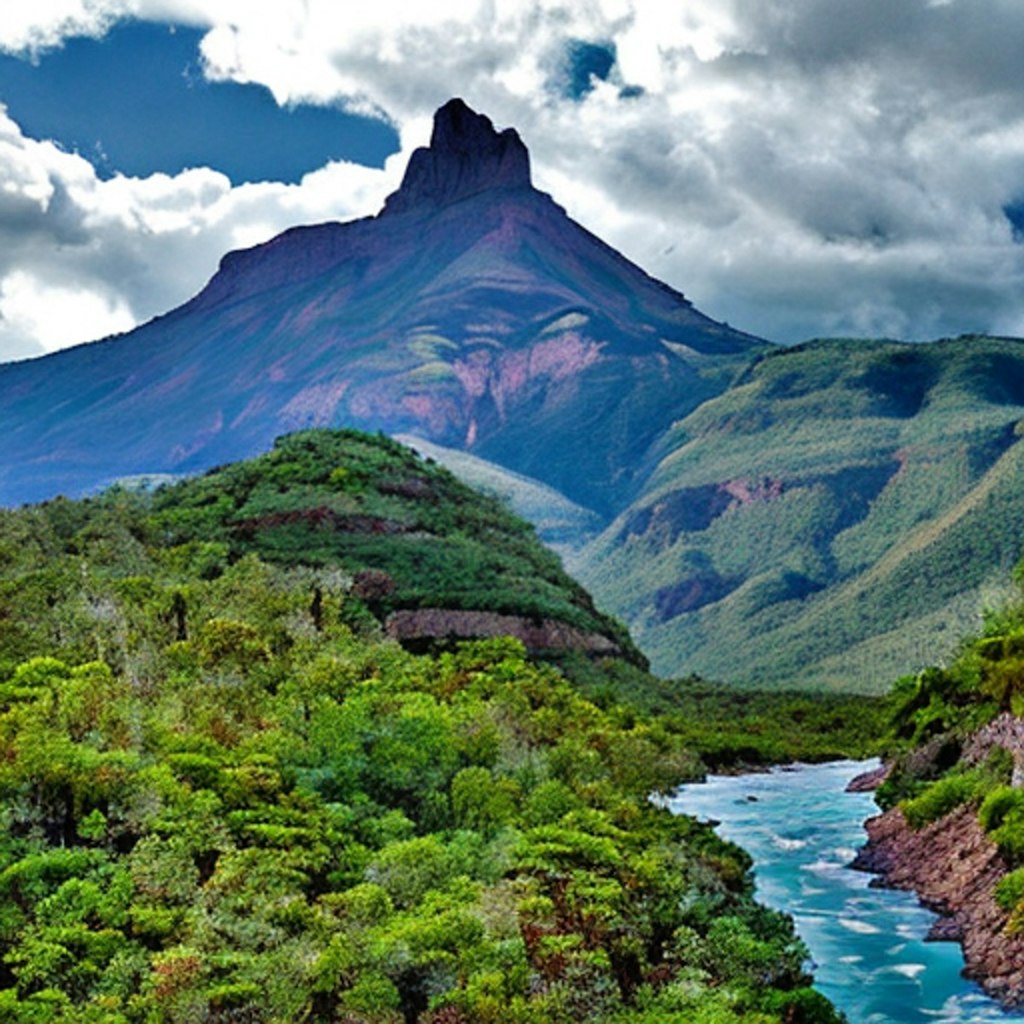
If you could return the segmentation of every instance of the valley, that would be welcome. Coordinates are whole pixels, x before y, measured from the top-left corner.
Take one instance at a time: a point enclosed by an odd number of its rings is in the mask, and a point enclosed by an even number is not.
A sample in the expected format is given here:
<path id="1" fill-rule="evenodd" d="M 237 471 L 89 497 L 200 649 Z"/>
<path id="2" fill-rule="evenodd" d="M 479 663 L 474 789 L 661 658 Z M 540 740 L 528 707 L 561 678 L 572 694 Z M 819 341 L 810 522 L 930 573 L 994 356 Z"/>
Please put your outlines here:
<path id="1" fill-rule="evenodd" d="M 792 917 L 757 903 L 751 857 L 710 829 L 653 801 L 708 773 L 881 755 L 887 767 L 865 862 L 947 911 L 971 971 L 1008 1004 L 1021 1000 L 1021 978 L 993 961 L 1017 957 L 1024 917 L 1022 752 L 1005 738 L 1023 717 L 1024 339 L 968 335 L 920 344 L 834 337 L 784 348 L 711 319 L 574 221 L 533 183 L 525 143 L 456 99 L 444 104 L 397 190 L 374 217 L 294 228 L 261 245 L 227 254 L 209 284 L 189 302 L 125 334 L 0 368 L 0 814 L 0 1015 L 19 1024 L 340 1021 L 362 1024 L 655 1024 L 840 1024 L 812 977 Z M 928 887 L 965 853 L 964 834 L 983 861 L 984 957 L 974 957 L 978 917 Z M 912 849 L 920 874 L 897 871 Z"/>
<path id="2" fill-rule="evenodd" d="M 150 492 L 114 488 L 88 501 L 57 499 L 0 515 L 0 809 L 6 826 L 0 841 L 0 1014 L 13 1022 L 339 1021 L 385 1024 L 493 1021 L 650 1023 L 706 1015 L 726 1024 L 840 1024 L 825 998 L 813 990 L 791 919 L 754 902 L 749 856 L 705 827 L 648 799 L 702 773 L 701 748 L 728 762 L 730 715 L 696 733 L 628 702 L 621 691 L 655 694 L 658 686 L 619 624 L 601 615 L 521 520 L 393 441 L 353 432 L 310 431 L 284 438 L 263 456 Z M 538 650 L 508 636 L 461 642 L 447 631 L 397 643 L 390 623 L 403 609 L 471 610 L 563 624 Z M 858 719 L 864 701 L 808 698 L 787 708 L 802 720 Z M 582 635 L 605 638 L 600 650 L 575 642 Z M 764 704 L 748 709 L 772 729 Z"/>

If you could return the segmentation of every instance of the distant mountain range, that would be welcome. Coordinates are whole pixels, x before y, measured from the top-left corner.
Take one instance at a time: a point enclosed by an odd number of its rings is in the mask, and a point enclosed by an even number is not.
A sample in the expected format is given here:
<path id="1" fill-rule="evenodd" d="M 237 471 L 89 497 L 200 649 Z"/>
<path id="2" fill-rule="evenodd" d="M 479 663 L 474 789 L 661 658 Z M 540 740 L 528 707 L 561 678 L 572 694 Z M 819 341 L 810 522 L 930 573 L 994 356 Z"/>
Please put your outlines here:
<path id="1" fill-rule="evenodd" d="M 669 675 L 695 671 L 738 682 L 881 688 L 893 675 L 931 661 L 974 625 L 980 605 L 1020 556 L 1024 531 L 1017 424 L 1024 419 L 1024 342 L 969 338 L 927 346 L 833 340 L 785 350 L 711 319 L 570 219 L 561 207 L 531 185 L 528 152 L 513 129 L 497 133 L 488 119 L 454 99 L 437 112 L 430 146 L 414 153 L 400 188 L 375 218 L 292 229 L 263 245 L 227 255 L 209 285 L 191 301 L 125 335 L 0 368 L 0 500 L 7 505 L 88 491 L 128 475 L 184 474 L 263 451 L 282 432 L 313 426 L 351 426 L 418 438 L 426 453 L 511 499 L 561 551 L 606 608 L 625 617 L 657 669 Z"/>

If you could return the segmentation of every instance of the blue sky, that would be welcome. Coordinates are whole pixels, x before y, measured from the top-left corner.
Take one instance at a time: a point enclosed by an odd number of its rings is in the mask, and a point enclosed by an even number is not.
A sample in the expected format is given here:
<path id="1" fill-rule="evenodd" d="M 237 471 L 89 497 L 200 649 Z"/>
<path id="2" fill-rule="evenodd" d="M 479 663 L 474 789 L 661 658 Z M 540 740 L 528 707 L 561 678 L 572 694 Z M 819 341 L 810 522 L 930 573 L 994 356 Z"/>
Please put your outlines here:
<path id="1" fill-rule="evenodd" d="M 5 5 L 0 30 L 0 360 L 30 356 L 123 330 L 184 302 L 202 288 L 227 250 L 259 243 L 291 225 L 372 215 L 396 186 L 412 149 L 428 140 L 432 112 L 454 94 L 520 134 L 530 150 L 535 181 L 582 223 L 714 317 L 782 343 L 829 335 L 889 336 L 918 340 L 973 331 L 1024 335 L 1024 10 L 1019 0 L 656 0 L 437 0 L 427 5 L 390 0 L 358 5 L 330 0 L 42 0 Z"/>
<path id="2" fill-rule="evenodd" d="M 270 180 L 297 183 L 305 173 L 342 158 L 377 168 L 400 147 L 397 132 L 380 119 L 347 112 L 338 105 L 298 104 L 280 107 L 267 87 L 259 83 L 209 82 L 203 74 L 199 45 L 205 32 L 192 27 L 133 21 L 116 24 L 103 38 L 71 38 L 61 47 L 35 55 L 0 54 L 0 91 L 10 114 L 31 137 L 54 140 L 89 160 L 103 179 L 117 172 L 136 177 L 159 172 L 175 174 L 186 168 L 208 166 L 225 173 L 233 184 Z"/>

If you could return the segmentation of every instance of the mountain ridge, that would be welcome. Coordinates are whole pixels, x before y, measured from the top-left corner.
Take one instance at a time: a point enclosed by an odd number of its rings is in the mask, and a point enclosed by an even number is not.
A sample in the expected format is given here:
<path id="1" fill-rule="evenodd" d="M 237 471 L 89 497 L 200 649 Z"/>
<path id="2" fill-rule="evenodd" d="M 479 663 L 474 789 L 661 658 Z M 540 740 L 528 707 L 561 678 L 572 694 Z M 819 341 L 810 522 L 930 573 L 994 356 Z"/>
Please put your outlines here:
<path id="1" fill-rule="evenodd" d="M 832 341 L 786 349 L 754 362 L 735 386 L 679 422 L 662 441 L 659 461 L 638 498 L 587 548 L 572 555 L 569 563 L 603 604 L 628 622 L 658 671 L 672 675 L 684 666 L 702 674 L 762 685 L 826 685 L 882 691 L 895 676 L 934 660 L 936 650 L 953 651 L 960 637 L 978 627 L 985 593 L 991 600 L 1021 556 L 1024 524 L 1018 481 L 1024 450 L 1024 341 L 965 337 L 921 346 L 907 343 Z M 855 650 L 873 652 L 867 661 L 847 657 Z"/>

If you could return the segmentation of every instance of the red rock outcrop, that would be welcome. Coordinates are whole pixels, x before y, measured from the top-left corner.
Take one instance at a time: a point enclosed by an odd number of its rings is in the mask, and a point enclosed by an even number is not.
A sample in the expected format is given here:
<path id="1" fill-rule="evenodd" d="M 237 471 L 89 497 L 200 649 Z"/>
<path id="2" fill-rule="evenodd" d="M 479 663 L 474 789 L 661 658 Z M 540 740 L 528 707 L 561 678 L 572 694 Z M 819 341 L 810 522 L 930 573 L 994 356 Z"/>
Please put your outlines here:
<path id="1" fill-rule="evenodd" d="M 891 765 L 883 763 L 877 768 L 859 775 L 852 779 L 846 787 L 846 791 L 851 793 L 870 792 L 876 789 L 887 779 L 891 769 Z"/>
<path id="2" fill-rule="evenodd" d="M 989 994 L 1008 1006 L 1024 1006 L 1024 937 L 1006 935 L 1007 914 L 993 901 L 993 888 L 1008 869 L 993 842 L 982 832 L 974 807 L 962 807 L 920 830 L 912 830 L 899 809 L 893 809 L 866 822 L 869 839 L 852 866 L 881 875 L 878 884 L 916 892 L 922 904 L 942 915 L 929 936 L 936 940 L 960 941 L 965 957 L 964 975 L 978 981 Z"/>

